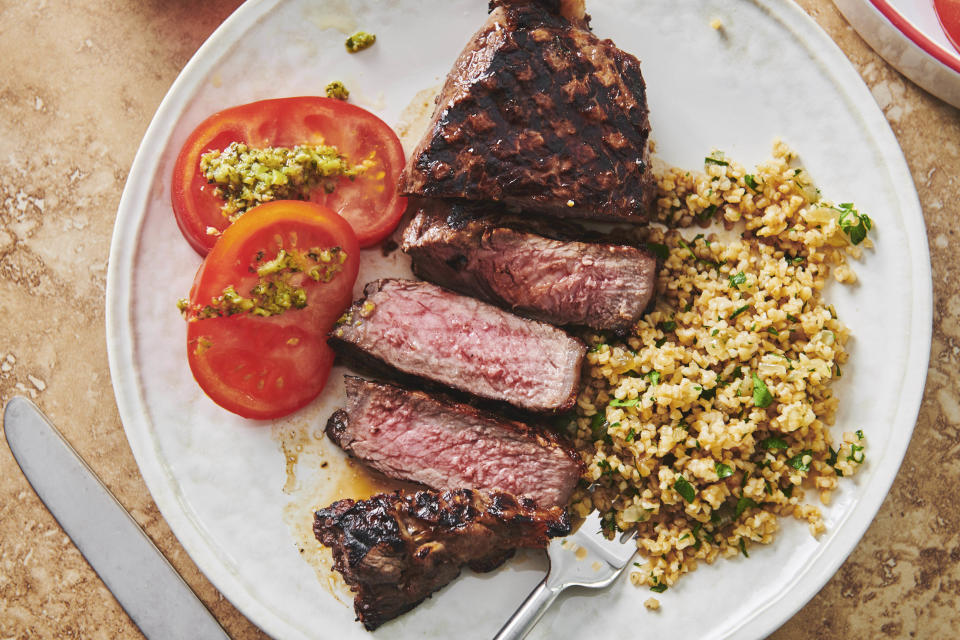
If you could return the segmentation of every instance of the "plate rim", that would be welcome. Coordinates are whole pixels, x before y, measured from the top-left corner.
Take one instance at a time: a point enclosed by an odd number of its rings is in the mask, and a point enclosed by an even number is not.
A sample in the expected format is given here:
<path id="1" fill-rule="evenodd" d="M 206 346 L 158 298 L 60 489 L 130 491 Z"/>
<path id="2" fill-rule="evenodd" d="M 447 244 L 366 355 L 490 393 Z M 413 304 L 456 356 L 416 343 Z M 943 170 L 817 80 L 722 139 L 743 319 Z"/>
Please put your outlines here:
<path id="1" fill-rule="evenodd" d="M 140 472 L 155 503 L 185 551 L 213 585 L 254 624 L 273 636 L 306 637 L 249 593 L 241 581 L 218 560 L 218 554 L 204 535 L 202 523 L 190 512 L 175 488 L 176 481 L 159 462 L 159 451 L 149 435 L 149 419 L 137 369 L 131 299 L 131 281 L 150 192 L 161 161 L 155 150 L 166 146 L 191 95 L 219 53 L 235 45 L 235 31 L 242 32 L 282 0 L 257 0 L 240 5 L 208 38 L 185 65 L 157 108 L 137 151 L 118 208 L 109 255 L 105 301 L 106 342 L 112 384 L 122 425 Z M 917 191 L 899 143 L 862 78 L 833 39 L 800 7 L 786 0 L 770 2 L 750 0 L 805 44 L 816 43 L 824 56 L 841 60 L 846 64 L 831 66 L 828 72 L 837 88 L 851 99 L 871 136 L 879 143 L 883 163 L 907 190 L 898 189 L 898 208 L 904 219 L 910 253 L 914 257 L 911 332 L 901 397 L 894 425 L 905 424 L 910 427 L 892 431 L 882 463 L 898 470 L 907 450 L 922 402 L 932 340 L 933 305 L 932 270 L 925 228 Z M 898 474 L 893 473 L 873 481 L 836 525 L 837 534 L 830 543 L 831 560 L 824 562 L 825 544 L 806 560 L 805 568 L 775 596 L 728 631 L 730 637 L 764 637 L 782 625 L 813 598 L 846 560 L 875 518 Z M 767 613 L 787 597 L 794 598 L 787 607 L 777 606 L 775 616 Z M 854 514 L 868 515 L 850 523 Z"/>

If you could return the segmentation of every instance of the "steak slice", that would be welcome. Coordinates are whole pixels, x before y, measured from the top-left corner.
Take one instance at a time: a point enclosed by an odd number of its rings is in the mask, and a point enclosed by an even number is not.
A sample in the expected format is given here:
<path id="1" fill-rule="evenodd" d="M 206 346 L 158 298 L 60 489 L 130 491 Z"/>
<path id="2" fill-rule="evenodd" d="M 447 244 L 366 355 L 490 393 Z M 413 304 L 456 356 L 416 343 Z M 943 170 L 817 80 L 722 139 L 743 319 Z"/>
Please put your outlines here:
<path id="1" fill-rule="evenodd" d="M 314 532 L 318 540 L 333 551 L 334 566 L 355 594 L 354 605 L 357 618 L 370 631 L 411 609 L 456 577 L 464 565 L 483 571 L 491 570 L 503 562 L 518 547 L 543 548 L 549 538 L 567 535 L 572 527 L 566 510 L 559 507 L 537 508 L 532 501 L 499 492 L 490 493 L 460 489 L 441 492 L 421 491 L 411 494 L 380 494 L 363 501 L 341 500 L 315 513 Z"/>
<path id="2" fill-rule="evenodd" d="M 574 449 L 551 431 L 525 425 L 439 396 L 345 376 L 347 407 L 335 412 L 327 423 L 326 432 L 333 442 L 378 471 L 393 478 L 418 482 L 433 489 L 460 488 L 502 491 L 532 499 L 541 507 L 566 506 L 582 470 L 582 461 Z"/>
<path id="3" fill-rule="evenodd" d="M 364 290 L 364 297 L 354 302 L 331 332 L 330 344 L 343 354 L 392 368 L 404 374 L 436 382 L 486 399 L 509 403 L 524 410 L 536 412 L 560 412 L 571 408 L 576 398 L 585 344 L 550 325 L 516 316 L 496 307 L 425 282 L 387 279 L 368 283 Z"/>
<path id="4" fill-rule="evenodd" d="M 638 59 L 588 31 L 586 19 L 567 20 L 560 12 L 560 2 L 543 0 L 496 1 L 486 23 L 472 38 L 455 63 L 438 98 L 429 129 L 408 160 L 398 184 L 402 194 L 498 201 L 528 211 L 548 212 L 558 216 L 637 221 L 645 220 L 656 190 L 649 162 L 648 140 L 650 129 L 644 82 Z"/>
<path id="5" fill-rule="evenodd" d="M 420 209 L 404 232 L 402 249 L 411 256 L 414 273 L 421 278 L 465 294 L 477 297 L 520 314 L 560 325 L 583 325 L 602 330 L 626 331 L 640 318 L 652 299 L 656 285 L 657 260 L 648 250 L 619 244 L 557 240 L 516 228 L 502 217 L 462 220 L 454 218 L 450 224 L 452 207 L 446 201 L 422 201 Z"/>

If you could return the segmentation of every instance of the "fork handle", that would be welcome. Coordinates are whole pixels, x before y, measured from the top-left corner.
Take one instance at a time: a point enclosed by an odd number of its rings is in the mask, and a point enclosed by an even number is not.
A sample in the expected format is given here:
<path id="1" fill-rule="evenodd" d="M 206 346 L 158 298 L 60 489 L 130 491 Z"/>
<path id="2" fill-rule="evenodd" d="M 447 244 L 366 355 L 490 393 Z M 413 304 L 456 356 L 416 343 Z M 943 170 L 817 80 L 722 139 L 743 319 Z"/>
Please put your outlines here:
<path id="1" fill-rule="evenodd" d="M 540 619 L 562 590 L 561 587 L 547 585 L 549 574 L 529 595 L 496 635 L 494 640 L 522 640 Z"/>

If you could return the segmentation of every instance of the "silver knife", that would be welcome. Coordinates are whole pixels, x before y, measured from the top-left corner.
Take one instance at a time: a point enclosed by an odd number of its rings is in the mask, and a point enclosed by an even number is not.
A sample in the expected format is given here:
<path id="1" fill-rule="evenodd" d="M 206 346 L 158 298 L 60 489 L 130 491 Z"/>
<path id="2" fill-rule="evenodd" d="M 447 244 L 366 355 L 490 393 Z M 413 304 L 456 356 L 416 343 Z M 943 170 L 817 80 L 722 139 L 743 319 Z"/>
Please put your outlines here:
<path id="1" fill-rule="evenodd" d="M 6 404 L 3 421 L 6 439 L 17 462 L 39 497 L 147 639 L 221 640 L 229 637 L 172 566 L 122 506 L 54 426 L 32 402 L 22 397 L 14 397 Z"/>

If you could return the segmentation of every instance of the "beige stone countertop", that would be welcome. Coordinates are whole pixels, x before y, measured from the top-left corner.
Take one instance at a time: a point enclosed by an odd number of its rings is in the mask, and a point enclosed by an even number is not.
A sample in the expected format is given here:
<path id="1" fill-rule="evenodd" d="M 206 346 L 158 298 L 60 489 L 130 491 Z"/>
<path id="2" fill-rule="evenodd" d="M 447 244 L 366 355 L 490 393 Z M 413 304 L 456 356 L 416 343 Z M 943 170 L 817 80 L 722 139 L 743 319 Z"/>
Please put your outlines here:
<path id="1" fill-rule="evenodd" d="M 237 0 L 123 2 L 116 0 L 0 2 L 0 316 L 0 402 L 21 394 L 34 399 L 127 508 L 234 638 L 265 637 L 203 577 L 176 540 L 150 497 L 125 438 L 111 390 L 104 330 L 104 297 L 108 251 L 119 199 L 138 144 L 159 102 L 191 55 L 237 4 Z M 960 373 L 960 263 L 953 247 L 960 239 L 957 204 L 960 200 L 960 112 L 921 90 L 880 59 L 843 19 L 830 0 L 801 0 L 801 4 L 841 47 L 871 89 L 900 142 L 921 198 L 931 248 L 935 305 L 933 339 L 927 385 L 917 427 L 899 475 L 879 513 L 860 544 L 822 591 L 773 636 L 779 640 L 810 638 L 950 638 L 960 631 Z M 0 446 L 0 638 L 135 638 L 139 632 L 31 490 L 6 446 Z"/>

